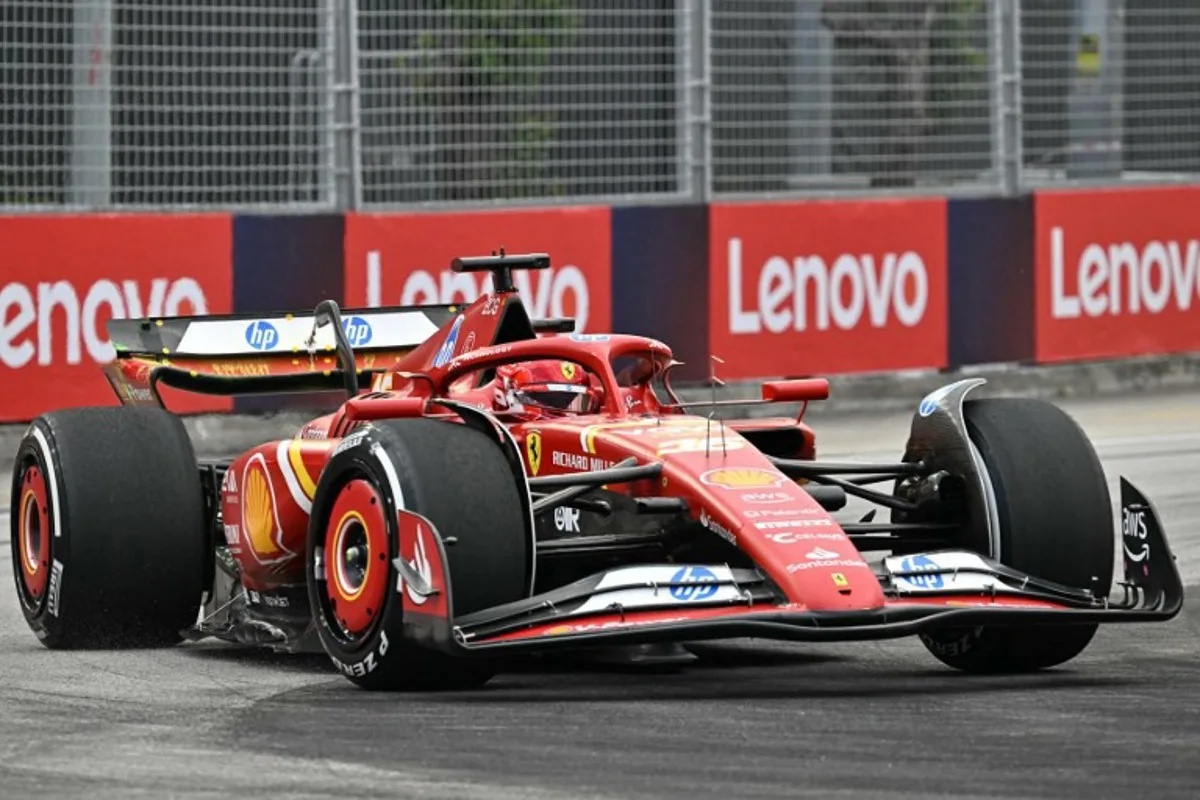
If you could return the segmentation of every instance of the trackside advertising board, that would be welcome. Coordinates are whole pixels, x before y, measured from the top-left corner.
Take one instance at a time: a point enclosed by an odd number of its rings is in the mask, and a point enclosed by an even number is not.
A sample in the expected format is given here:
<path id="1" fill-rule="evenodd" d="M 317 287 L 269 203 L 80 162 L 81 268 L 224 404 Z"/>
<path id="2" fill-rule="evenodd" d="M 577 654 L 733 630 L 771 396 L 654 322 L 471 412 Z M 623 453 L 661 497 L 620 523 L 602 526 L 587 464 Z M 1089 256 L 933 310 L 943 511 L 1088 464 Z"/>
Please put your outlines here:
<path id="1" fill-rule="evenodd" d="M 345 231 L 345 299 L 350 307 L 460 303 L 472 302 L 491 285 L 488 273 L 452 273 L 450 262 L 456 256 L 486 255 L 503 247 L 508 253 L 547 252 L 552 259 L 549 271 L 517 271 L 512 275 L 532 318 L 575 317 L 579 331 L 607 331 L 611 323 L 611 210 L 607 206 L 438 214 L 347 215 Z"/>
<path id="2" fill-rule="evenodd" d="M 1200 188 L 1185 187 L 1081 192 L 1039 192 L 1034 199 L 1036 307 L 1035 344 L 1037 360 L 1046 362 L 1200 351 Z"/>
<path id="3" fill-rule="evenodd" d="M 808 202 L 712 206 L 710 213 L 710 352 L 724 361 L 718 376 L 731 379 L 944 367 L 947 360 L 947 258 L 946 201 L 939 199 Z"/>
<path id="4" fill-rule="evenodd" d="M 0 217 L 0 387 L 0 421 L 28 420 L 52 409 L 89 405 L 115 405 L 119 402 L 98 368 L 115 357 L 104 326 L 109 318 L 226 313 L 232 310 L 231 219 L 228 215 L 98 215 L 90 216 Z M 189 412 L 230 409 L 230 400 L 163 392 L 170 409 Z"/>

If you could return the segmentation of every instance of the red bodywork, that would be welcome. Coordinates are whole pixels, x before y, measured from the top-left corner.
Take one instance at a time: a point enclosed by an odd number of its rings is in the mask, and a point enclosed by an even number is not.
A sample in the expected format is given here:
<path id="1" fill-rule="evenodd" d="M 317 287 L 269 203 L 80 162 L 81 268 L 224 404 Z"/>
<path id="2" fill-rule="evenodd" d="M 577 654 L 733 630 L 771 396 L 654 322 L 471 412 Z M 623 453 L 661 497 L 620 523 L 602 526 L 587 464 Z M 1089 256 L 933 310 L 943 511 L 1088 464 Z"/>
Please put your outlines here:
<path id="1" fill-rule="evenodd" d="M 403 588 L 405 625 L 442 650 L 460 654 L 497 648 L 536 650 L 595 641 L 659 641 L 746 636 L 816 640 L 884 638 L 912 634 L 938 624 L 972 625 L 1000 617 L 1062 623 L 1170 618 L 1182 600 L 1176 571 L 1157 585 L 1144 576 L 1146 603 L 1114 612 L 1097 599 L 1044 583 L 1027 592 L 1028 575 L 998 592 L 997 568 L 972 552 L 938 556 L 965 566 L 934 566 L 940 576 L 966 576 L 931 596 L 920 591 L 930 574 L 904 560 L 878 575 L 815 492 L 780 471 L 780 465 L 801 476 L 816 453 L 814 432 L 801 421 L 807 402 L 828 397 L 827 381 L 814 379 L 764 382 L 760 402 L 804 403 L 798 417 L 727 421 L 690 413 L 669 385 L 673 351 L 659 341 L 637 335 L 552 333 L 531 323 L 515 290 L 484 295 L 470 305 L 350 311 L 326 320 L 339 333 L 317 346 L 318 318 L 207 318 L 203 335 L 176 321 L 141 321 L 118 330 L 125 354 L 106 369 L 108 379 L 126 405 L 158 404 L 158 384 L 199 391 L 324 390 L 343 380 L 350 397 L 335 412 L 307 422 L 294 437 L 258 445 L 226 465 L 218 494 L 224 538 L 252 603 L 293 614 L 297 635 L 307 628 L 306 557 L 310 519 L 322 474 L 345 437 L 372 420 L 419 417 L 505 428 L 500 446 L 518 449 L 529 484 L 601 488 L 634 508 L 662 508 L 691 535 L 701 526 L 732 545 L 706 564 L 639 560 L 564 582 L 556 573 L 541 591 L 535 578 L 540 551 L 606 537 L 560 526 L 581 535 L 553 542 L 538 536 L 536 518 L 565 509 L 554 496 L 529 503 L 533 548 L 528 607 L 491 609 L 456 617 L 444 544 L 429 520 L 400 506 L 395 579 Z M 338 593 L 336 616 L 346 630 L 364 631 L 378 612 L 390 582 L 341 580 L 360 547 L 343 545 L 357 535 L 352 519 L 383 512 L 365 481 L 343 485 L 331 508 L 341 522 L 327 526 L 324 551 L 337 554 L 324 565 L 326 583 Z M 508 376 L 533 374 L 544 391 L 586 399 L 586 413 L 530 403 Z M 370 315 L 386 336 L 365 350 L 354 348 L 345 327 L 371 338 Z M 618 468 L 623 471 L 566 482 L 537 480 Z M 372 376 L 370 391 L 358 391 L 350 363 L 358 376 Z M 389 543 L 373 540 L 364 552 L 385 554 Z M 362 523 L 369 538 L 387 527 Z"/>
<path id="2" fill-rule="evenodd" d="M 640 463 L 663 462 L 662 477 L 610 487 L 639 497 L 685 498 L 695 518 L 745 551 L 795 603 L 822 610 L 868 609 L 884 603 L 878 580 L 833 518 L 796 483 L 779 472 L 739 431 L 790 429 L 799 435 L 795 457 L 812 458 L 815 451 L 813 430 L 797 420 L 785 418 L 724 423 L 663 406 L 671 400 L 657 396 L 648 380 L 621 386 L 612 364 L 624 356 L 642 356 L 665 369 L 673 363 L 670 348 L 654 339 L 628 335 L 539 337 L 493 345 L 501 309 L 512 295 L 487 295 L 461 311 L 462 323 L 440 331 L 375 379 L 376 392 L 352 398 L 338 411 L 307 423 L 293 439 L 265 443 L 239 456 L 228 468 L 220 496 L 227 542 L 240 564 L 246 588 L 265 591 L 304 584 L 304 542 L 317 481 L 338 440 L 362 420 L 438 414 L 433 398 L 449 398 L 492 410 L 492 388 L 456 388 L 462 378 L 504 363 L 551 359 L 582 366 L 606 388 L 599 413 L 533 420 L 511 419 L 509 429 L 520 446 L 530 477 L 603 469 L 632 456 Z M 823 380 L 771 385 L 770 395 L 791 401 L 823 398 L 828 389 Z M 437 357 L 452 335 L 457 340 L 447 361 L 436 367 Z"/>

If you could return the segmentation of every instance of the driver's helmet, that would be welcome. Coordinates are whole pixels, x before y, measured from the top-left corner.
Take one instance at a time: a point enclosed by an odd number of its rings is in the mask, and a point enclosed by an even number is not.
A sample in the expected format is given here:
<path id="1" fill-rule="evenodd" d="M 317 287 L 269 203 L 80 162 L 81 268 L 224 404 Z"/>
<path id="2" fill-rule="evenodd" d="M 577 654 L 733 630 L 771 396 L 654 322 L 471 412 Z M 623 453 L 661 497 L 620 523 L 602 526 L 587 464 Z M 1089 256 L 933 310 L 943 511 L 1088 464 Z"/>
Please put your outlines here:
<path id="1" fill-rule="evenodd" d="M 603 404 L 603 392 L 598 381 L 579 365 L 571 361 L 553 360 L 539 360 L 505 365 L 497 368 L 497 377 L 502 389 L 496 396 L 497 405 L 509 410 L 533 414 L 559 415 L 570 413 L 597 413 Z"/>

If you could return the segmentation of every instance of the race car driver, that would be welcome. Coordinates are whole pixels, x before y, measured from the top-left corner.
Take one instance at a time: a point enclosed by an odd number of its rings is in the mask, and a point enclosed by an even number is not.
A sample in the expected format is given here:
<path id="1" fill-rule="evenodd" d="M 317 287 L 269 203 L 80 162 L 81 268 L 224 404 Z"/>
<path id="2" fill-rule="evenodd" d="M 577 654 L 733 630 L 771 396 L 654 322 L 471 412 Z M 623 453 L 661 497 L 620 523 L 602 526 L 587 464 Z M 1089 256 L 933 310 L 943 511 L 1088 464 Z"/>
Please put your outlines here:
<path id="1" fill-rule="evenodd" d="M 498 367 L 496 377 L 489 385 L 493 410 L 519 414 L 534 419 L 572 414 L 589 414 L 598 412 L 603 404 L 603 389 L 598 379 L 573 362 L 557 360 L 541 360 L 526 362 L 519 362 Z"/>

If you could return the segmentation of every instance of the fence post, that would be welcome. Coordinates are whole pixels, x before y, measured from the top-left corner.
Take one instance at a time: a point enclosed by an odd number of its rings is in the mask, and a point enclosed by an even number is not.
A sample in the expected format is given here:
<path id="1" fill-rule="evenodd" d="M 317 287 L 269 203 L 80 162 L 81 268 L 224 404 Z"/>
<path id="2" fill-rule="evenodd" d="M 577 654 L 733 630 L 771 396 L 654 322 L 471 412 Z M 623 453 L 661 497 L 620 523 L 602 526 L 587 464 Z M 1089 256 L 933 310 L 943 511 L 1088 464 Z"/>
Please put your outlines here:
<path id="1" fill-rule="evenodd" d="M 317 141 L 317 153 L 314 171 L 314 193 L 318 202 L 325 206 L 337 208 L 335 168 L 336 86 L 335 69 L 335 56 L 337 48 L 337 0 L 322 0 L 322 17 L 319 25 L 318 44 L 316 49 L 319 68 L 319 84 L 312 91 L 318 100 L 314 115 L 314 124 Z"/>
<path id="2" fill-rule="evenodd" d="M 682 159 L 681 189 L 692 202 L 703 203 L 710 199 L 712 186 L 710 125 L 711 121 L 711 0 L 681 0 L 677 8 L 682 18 L 679 28 L 681 33 L 679 46 L 683 52 L 684 81 L 682 123 L 683 135 L 680 144 L 684 155 Z"/>
<path id="3" fill-rule="evenodd" d="M 679 193 L 686 198 L 694 198 L 696 192 L 690 167 L 691 159 L 691 118 L 693 114 L 691 88 L 691 55 L 693 44 L 691 38 L 691 5 L 694 0 L 675 0 L 675 75 L 676 79 L 675 102 L 676 128 L 676 177 Z"/>
<path id="4" fill-rule="evenodd" d="M 1022 99 L 1021 92 L 1021 45 L 1020 0 L 998 0 L 992 7 L 991 15 L 993 64 L 993 102 L 996 145 L 994 155 L 995 166 L 999 173 L 1002 192 L 1006 197 L 1016 195 L 1024 190 L 1022 173 L 1023 149 Z"/>
<path id="5" fill-rule="evenodd" d="M 1080 5 L 1076 10 L 1070 24 L 1070 34 L 1075 65 L 1072 79 L 1068 82 L 1067 113 L 1067 151 L 1064 158 L 1067 180 L 1104 180 L 1118 184 L 1121 179 L 1122 70 L 1119 58 L 1112 57 L 1121 51 L 1118 40 L 1119 13 L 1111 0 Z"/>
<path id="6" fill-rule="evenodd" d="M 334 96 L 333 122 L 334 142 L 333 172 L 334 198 L 337 210 L 351 210 L 359 208 L 362 202 L 361 123 L 359 95 L 358 20 L 358 0 L 336 0 L 337 6 L 334 23 L 335 32 L 333 49 L 334 69 L 332 89 Z"/>
<path id="7" fill-rule="evenodd" d="M 109 206 L 111 202 L 112 174 L 112 107 L 111 52 L 114 0 L 75 0 L 72 49 L 73 59 L 73 88 L 71 106 L 71 139 L 68 202 L 72 205 L 96 208 Z"/>

